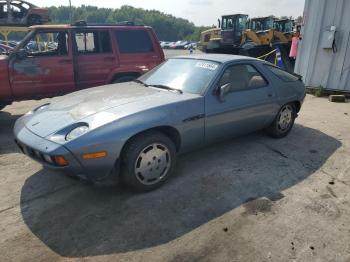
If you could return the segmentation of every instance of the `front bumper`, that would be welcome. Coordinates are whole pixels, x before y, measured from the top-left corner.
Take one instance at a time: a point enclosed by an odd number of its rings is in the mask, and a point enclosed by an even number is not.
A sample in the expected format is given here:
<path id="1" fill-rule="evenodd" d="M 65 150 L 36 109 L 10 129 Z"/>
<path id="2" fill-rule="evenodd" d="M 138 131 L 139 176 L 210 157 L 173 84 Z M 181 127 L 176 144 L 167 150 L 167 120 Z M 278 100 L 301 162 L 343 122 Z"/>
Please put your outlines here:
<path id="1" fill-rule="evenodd" d="M 89 179 L 86 174 L 85 169 L 81 164 L 70 151 L 63 146 L 47 140 L 38 136 L 34 134 L 30 131 L 24 126 L 19 127 L 16 123 L 14 131 L 15 137 L 15 141 L 18 146 L 23 153 L 34 160 L 38 162 L 47 168 L 57 170 L 69 175 L 80 177 L 85 179 Z M 53 163 L 46 160 L 44 156 L 51 156 L 49 157 L 59 156 L 63 156 L 68 162 L 68 166 L 59 166 Z"/>
<path id="2" fill-rule="evenodd" d="M 102 167 L 92 160 L 89 165 L 84 161 L 80 161 L 76 156 L 76 154 L 72 153 L 69 149 L 62 145 L 53 142 L 38 136 L 25 127 L 20 118 L 16 123 L 14 128 L 15 142 L 23 153 L 32 159 L 41 164 L 46 168 L 56 170 L 71 176 L 75 176 L 94 183 L 106 179 L 112 174 L 113 166 L 101 168 Z M 46 160 L 50 157 L 54 157 L 55 156 L 62 156 L 67 160 L 68 164 L 67 166 L 59 166 L 53 162 Z"/>

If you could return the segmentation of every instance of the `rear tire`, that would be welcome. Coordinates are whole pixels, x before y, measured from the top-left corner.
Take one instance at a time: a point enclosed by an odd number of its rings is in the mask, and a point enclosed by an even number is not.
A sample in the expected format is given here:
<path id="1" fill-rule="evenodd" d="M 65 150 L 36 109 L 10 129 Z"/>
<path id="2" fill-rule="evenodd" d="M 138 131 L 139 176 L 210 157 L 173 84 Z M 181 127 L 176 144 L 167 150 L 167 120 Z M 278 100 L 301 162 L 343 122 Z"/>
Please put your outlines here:
<path id="1" fill-rule="evenodd" d="M 134 80 L 138 77 L 137 76 L 127 75 L 129 76 L 124 76 L 117 78 L 115 78 L 112 82 L 112 84 L 119 83 L 129 82 Z"/>
<path id="2" fill-rule="evenodd" d="M 132 139 L 127 145 L 122 157 L 122 178 L 124 183 L 133 189 L 140 192 L 145 192 L 153 190 L 163 185 L 173 172 L 176 162 L 176 147 L 169 137 L 158 131 L 151 131 L 139 135 Z"/>
<path id="3" fill-rule="evenodd" d="M 297 115 L 296 109 L 294 103 L 283 105 L 272 124 L 266 129 L 267 133 L 272 137 L 277 139 L 282 138 L 288 135 L 293 127 L 294 125 L 295 119 Z"/>

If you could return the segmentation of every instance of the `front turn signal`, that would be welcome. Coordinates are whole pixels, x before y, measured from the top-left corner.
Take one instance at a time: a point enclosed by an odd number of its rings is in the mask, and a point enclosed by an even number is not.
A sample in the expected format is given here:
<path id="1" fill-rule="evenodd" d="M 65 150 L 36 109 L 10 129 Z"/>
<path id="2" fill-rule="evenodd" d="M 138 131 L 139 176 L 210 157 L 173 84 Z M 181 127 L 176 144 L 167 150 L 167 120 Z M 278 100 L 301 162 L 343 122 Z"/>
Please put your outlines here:
<path id="1" fill-rule="evenodd" d="M 55 163 L 59 166 L 67 166 L 68 164 L 67 160 L 62 156 L 54 156 L 53 158 Z"/>
<path id="2" fill-rule="evenodd" d="M 85 159 L 93 159 L 102 158 L 107 156 L 107 152 L 103 151 L 102 152 L 98 152 L 86 154 L 82 155 L 82 158 Z"/>

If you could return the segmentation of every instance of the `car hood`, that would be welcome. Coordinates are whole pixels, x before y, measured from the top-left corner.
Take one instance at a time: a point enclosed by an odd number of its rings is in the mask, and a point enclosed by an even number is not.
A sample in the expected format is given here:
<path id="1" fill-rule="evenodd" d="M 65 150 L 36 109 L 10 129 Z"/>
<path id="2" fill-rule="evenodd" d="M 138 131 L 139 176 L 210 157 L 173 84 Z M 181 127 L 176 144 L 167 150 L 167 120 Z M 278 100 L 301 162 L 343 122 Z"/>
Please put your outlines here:
<path id="1" fill-rule="evenodd" d="M 53 99 L 50 105 L 38 111 L 27 114 L 23 119 L 25 126 L 35 134 L 42 137 L 46 137 L 65 128 L 75 123 L 86 122 L 90 125 L 90 130 L 123 117 L 135 113 L 135 110 L 140 111 L 167 104 L 185 100 L 198 95 L 184 94 L 180 94 L 176 92 L 167 91 L 146 87 L 137 83 L 130 82 L 128 83 L 116 84 L 92 88 L 73 93 L 68 95 Z"/>

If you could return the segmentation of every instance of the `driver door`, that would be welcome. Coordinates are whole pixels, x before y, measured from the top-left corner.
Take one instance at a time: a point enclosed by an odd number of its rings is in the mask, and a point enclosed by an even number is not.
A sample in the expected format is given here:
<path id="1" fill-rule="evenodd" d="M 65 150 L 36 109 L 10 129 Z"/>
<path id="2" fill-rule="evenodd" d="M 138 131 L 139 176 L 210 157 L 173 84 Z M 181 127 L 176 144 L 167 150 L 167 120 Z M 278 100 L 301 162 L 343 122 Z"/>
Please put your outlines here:
<path id="1" fill-rule="evenodd" d="M 65 30 L 55 30 L 51 31 L 42 31 L 36 32 L 33 36 L 23 47 L 26 51 L 12 57 L 10 63 L 10 79 L 14 97 L 17 99 L 28 99 L 53 96 L 67 93 L 75 90 L 75 85 L 72 52 L 70 45 L 71 40 L 69 36 L 69 32 Z"/>
<path id="2" fill-rule="evenodd" d="M 271 120 L 271 123 L 278 111 L 278 106 L 276 102 L 276 96 L 273 87 L 257 69 L 252 64 L 235 64 L 226 68 L 217 87 L 227 86 L 226 93 L 220 98 L 217 91 L 208 93 L 206 97 L 206 142 L 209 143 L 215 142 L 264 128 Z"/>

